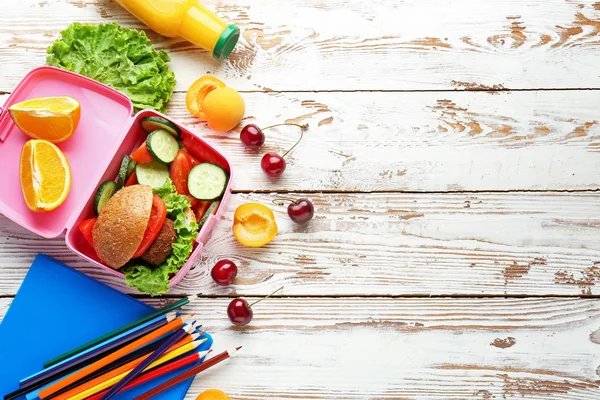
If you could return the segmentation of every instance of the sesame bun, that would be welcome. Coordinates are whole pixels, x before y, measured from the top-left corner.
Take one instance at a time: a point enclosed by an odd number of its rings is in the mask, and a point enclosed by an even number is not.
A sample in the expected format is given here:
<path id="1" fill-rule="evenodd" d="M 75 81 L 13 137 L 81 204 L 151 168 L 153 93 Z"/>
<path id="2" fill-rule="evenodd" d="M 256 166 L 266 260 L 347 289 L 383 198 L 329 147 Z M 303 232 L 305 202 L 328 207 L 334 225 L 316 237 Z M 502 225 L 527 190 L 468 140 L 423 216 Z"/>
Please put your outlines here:
<path id="1" fill-rule="evenodd" d="M 118 190 L 102 209 L 93 228 L 92 235 L 94 246 L 99 257 L 104 263 L 113 268 L 118 269 L 127 263 L 138 249 L 141 243 L 150 218 L 153 196 L 151 187 L 147 185 L 134 185 Z"/>

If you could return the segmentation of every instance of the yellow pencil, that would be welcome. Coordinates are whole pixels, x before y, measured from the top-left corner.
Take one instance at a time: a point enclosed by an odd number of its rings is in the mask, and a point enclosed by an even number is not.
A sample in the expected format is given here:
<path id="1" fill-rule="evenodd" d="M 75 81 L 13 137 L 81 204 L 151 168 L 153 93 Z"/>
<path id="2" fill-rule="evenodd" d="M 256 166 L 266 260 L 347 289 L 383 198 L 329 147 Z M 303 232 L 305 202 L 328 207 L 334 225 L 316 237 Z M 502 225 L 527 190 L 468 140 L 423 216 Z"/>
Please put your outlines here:
<path id="1" fill-rule="evenodd" d="M 130 370 L 107 380 L 93 387 L 76 394 L 68 398 L 67 400 L 82 400 L 108 388 L 111 387 L 117 383 L 128 374 L 132 370 Z M 148 366 L 144 371 L 156 367 L 197 348 L 202 343 L 207 339 L 201 339 L 187 344 L 176 349 L 166 354 Z M 200 353 L 202 358 L 205 354 Z"/>

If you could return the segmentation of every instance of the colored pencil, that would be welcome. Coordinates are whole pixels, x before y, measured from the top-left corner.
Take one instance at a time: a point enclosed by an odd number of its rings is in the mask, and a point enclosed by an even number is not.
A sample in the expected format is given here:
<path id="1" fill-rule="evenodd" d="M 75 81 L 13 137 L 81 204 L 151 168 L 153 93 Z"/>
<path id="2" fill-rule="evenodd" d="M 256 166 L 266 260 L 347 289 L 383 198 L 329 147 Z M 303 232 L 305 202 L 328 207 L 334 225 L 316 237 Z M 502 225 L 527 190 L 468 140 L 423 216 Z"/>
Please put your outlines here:
<path id="1" fill-rule="evenodd" d="M 165 315 L 161 316 L 149 322 L 113 338 L 108 341 L 91 348 L 79 354 L 21 380 L 20 383 L 21 388 L 26 389 L 41 381 L 49 378 L 55 380 L 63 376 L 62 372 L 74 368 L 78 369 L 88 364 L 88 360 L 98 355 L 106 355 L 121 346 L 157 329 L 161 326 L 165 325 L 175 319 L 177 316 L 175 312 L 170 312 Z"/>
<path id="2" fill-rule="evenodd" d="M 104 376 L 107 378 L 121 374 L 122 372 L 129 371 L 146 358 L 153 352 L 166 342 L 169 338 L 168 336 L 166 339 L 160 340 L 135 351 L 120 359 L 106 366 L 62 389 L 47 398 L 46 400 L 55 399 L 64 393 L 81 386 L 99 377 Z M 202 334 L 199 333 L 193 333 L 185 336 L 175 344 L 165 352 L 169 352 L 194 341 Z M 93 383 L 90 387 L 94 386 Z"/>
<path id="3" fill-rule="evenodd" d="M 192 316 L 180 317 L 134 341 L 99 360 L 64 378 L 39 392 L 40 399 L 45 399 L 59 390 L 90 374 L 124 356 L 139 348 L 148 344 L 168 333 L 175 331 L 183 326 L 184 322 Z"/>
<path id="4" fill-rule="evenodd" d="M 77 368 L 70 368 L 62 373 L 60 378 L 56 378 L 50 377 L 39 382 L 31 387 L 24 389 L 19 389 L 4 396 L 4 400 L 14 400 L 19 398 L 24 395 L 27 395 L 28 399 L 35 398 L 30 396 L 33 392 L 37 396 L 38 392 L 43 390 L 47 387 L 49 387 L 55 382 L 63 377 L 73 373 L 77 371 Z M 152 342 L 128 354 L 101 368 L 102 373 L 106 372 L 149 352 L 153 351 L 161 345 L 170 335 L 166 334 Z M 87 361 L 91 364 L 105 357 L 105 355 L 101 354 Z"/>
<path id="5" fill-rule="evenodd" d="M 126 372 L 100 383 L 93 387 L 77 393 L 75 389 L 68 399 L 69 400 L 82 400 L 111 387 L 117 383 L 129 373 Z M 148 366 L 147 369 L 155 368 L 165 363 L 190 351 L 193 351 L 204 339 L 190 343 L 175 350 L 168 354 L 166 354 Z M 203 356 L 209 352 L 205 351 Z"/>
<path id="6" fill-rule="evenodd" d="M 40 382 L 32 387 L 25 389 L 19 389 L 4 396 L 4 400 L 14 400 L 19 398 L 24 395 L 26 395 L 27 400 L 34 400 L 38 398 L 38 392 L 52 385 L 57 380 L 53 379 L 49 379 Z M 101 369 L 106 372 L 114 367 L 120 366 L 119 362 L 133 355 L 135 359 L 141 355 L 151 352 L 157 348 L 166 339 L 162 338 L 149 344 L 106 366 Z M 100 356 L 90 360 L 90 363 L 100 360 L 104 356 Z M 67 371 L 65 376 L 77 371 L 75 368 L 73 371 Z M 48 397 L 52 399 L 52 396 Z M 129 361 L 128 359 L 125 363 Z"/>
<path id="7" fill-rule="evenodd" d="M 139 326 L 147 322 L 167 313 L 182 307 L 187 304 L 199 298 L 200 292 L 194 296 L 186 297 L 179 300 L 151 313 L 134 321 L 116 329 L 90 341 L 68 351 L 44 362 L 43 367 L 47 368 L 62 361 L 99 344 L 123 333 L 131 329 Z"/>
<path id="8" fill-rule="evenodd" d="M 167 350 L 195 328 L 193 324 L 187 325 L 177 331 L 162 345 L 136 366 L 122 379 L 109 390 L 102 398 L 102 400 L 110 400 L 116 393 L 140 374 L 151 364 L 163 355 Z"/>
<path id="9" fill-rule="evenodd" d="M 234 355 L 242 347 L 240 346 L 236 348 L 228 350 L 196 366 L 189 369 L 177 376 L 163 383 L 135 398 L 134 400 L 147 400 L 168 389 L 186 380 Z"/>
<path id="10" fill-rule="evenodd" d="M 148 358 L 149 354 L 148 354 L 130 362 L 118 368 L 96 377 L 86 382 L 78 382 L 69 389 L 60 395 L 54 398 L 56 400 L 65 400 L 99 385 L 105 382 L 111 381 L 117 377 L 122 377 L 131 371 L 143 361 Z M 165 354 L 169 354 L 169 357 L 177 357 L 197 348 L 198 344 L 203 342 L 207 339 L 201 339 L 201 340 L 189 342 L 182 345 L 179 342 L 169 347 Z"/>
<path id="11" fill-rule="evenodd" d="M 142 384 L 177 370 L 201 360 L 204 356 L 202 351 L 199 353 L 193 353 L 183 358 L 177 359 L 172 361 L 152 370 L 148 370 L 139 376 L 119 391 L 118 394 Z M 88 398 L 87 400 L 98 400 L 109 390 L 107 389 L 102 392 L 96 394 Z M 208 350 L 209 354 L 212 350 Z"/>

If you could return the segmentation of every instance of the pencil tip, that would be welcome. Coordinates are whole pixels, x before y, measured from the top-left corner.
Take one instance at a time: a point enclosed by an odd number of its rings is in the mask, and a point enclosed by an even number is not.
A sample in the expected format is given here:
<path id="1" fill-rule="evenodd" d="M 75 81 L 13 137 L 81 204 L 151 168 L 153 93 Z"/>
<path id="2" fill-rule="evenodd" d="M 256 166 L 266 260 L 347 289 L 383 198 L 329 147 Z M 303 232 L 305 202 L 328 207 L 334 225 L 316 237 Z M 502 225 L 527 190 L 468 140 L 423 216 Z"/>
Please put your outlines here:
<path id="1" fill-rule="evenodd" d="M 236 351 L 239 351 L 242 347 L 243 346 L 238 346 L 236 349 Z"/>
<path id="2" fill-rule="evenodd" d="M 190 315 L 188 315 L 182 316 L 180 317 L 181 321 L 181 322 L 185 322 L 189 320 L 189 319 L 193 317 L 194 314 Z"/>

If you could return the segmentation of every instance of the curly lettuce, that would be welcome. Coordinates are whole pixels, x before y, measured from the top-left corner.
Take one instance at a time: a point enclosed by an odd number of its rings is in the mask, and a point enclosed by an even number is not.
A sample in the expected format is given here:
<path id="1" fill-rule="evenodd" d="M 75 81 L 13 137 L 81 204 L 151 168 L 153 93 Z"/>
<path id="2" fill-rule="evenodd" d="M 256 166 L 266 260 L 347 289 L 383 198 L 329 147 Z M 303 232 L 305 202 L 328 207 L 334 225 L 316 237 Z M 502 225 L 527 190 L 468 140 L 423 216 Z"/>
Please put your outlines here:
<path id="1" fill-rule="evenodd" d="M 115 23 L 103 24 L 83 24 L 75 22 L 61 32 L 61 37 L 52 44 L 47 50 L 46 64 L 68 70 L 88 77 L 103 83 L 125 94 L 131 99 L 136 112 L 142 109 L 149 108 L 164 112 L 171 97 L 176 83 L 174 74 L 167 64 L 170 58 L 164 51 L 156 51 L 143 31 L 124 28 Z"/>
<path id="2" fill-rule="evenodd" d="M 155 268 L 142 264 L 135 264 L 124 270 L 126 282 L 128 286 L 134 287 L 143 293 L 147 293 L 153 296 L 168 293 L 169 278 L 178 272 L 188 259 L 193 249 L 193 243 L 197 236 L 199 228 L 195 218 L 190 218 L 188 213 L 190 206 L 189 199 L 185 196 L 177 194 L 175 187 L 169 178 L 163 186 L 152 191 L 164 200 L 166 206 L 168 217 L 174 221 L 174 227 L 177 234 L 177 241 L 172 245 L 173 251 L 162 264 Z"/>

